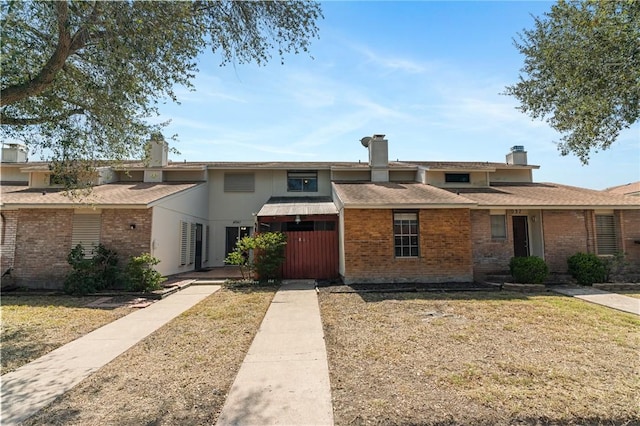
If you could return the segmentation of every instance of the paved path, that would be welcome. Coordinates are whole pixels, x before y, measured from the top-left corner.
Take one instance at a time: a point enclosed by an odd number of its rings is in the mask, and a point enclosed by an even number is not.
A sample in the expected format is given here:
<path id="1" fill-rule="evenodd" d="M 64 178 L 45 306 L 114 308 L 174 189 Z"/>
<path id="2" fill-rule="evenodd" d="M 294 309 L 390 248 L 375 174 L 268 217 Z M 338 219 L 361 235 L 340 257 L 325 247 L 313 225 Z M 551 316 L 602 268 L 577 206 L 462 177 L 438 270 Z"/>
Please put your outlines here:
<path id="1" fill-rule="evenodd" d="M 16 370 L 1 377 L 1 399 L 2 407 L 0 422 L 2 426 L 15 425 L 26 419 L 72 388 L 85 378 L 121 354 L 159 328 L 219 289 L 218 285 L 193 285 L 182 290 L 143 309 L 125 316 L 55 350 Z"/>
<path id="2" fill-rule="evenodd" d="M 333 415 L 326 350 L 317 297 L 313 281 L 307 280 L 285 281 L 276 294 L 254 339 L 230 391 L 218 421 L 218 426 L 237 425 L 247 426 L 294 425 L 333 425 Z"/>
<path id="3" fill-rule="evenodd" d="M 640 299 L 630 297 L 605 291 L 591 287 L 583 287 L 564 286 L 560 287 L 553 287 L 553 291 L 565 295 L 570 296 L 593 303 L 605 306 L 632 314 L 640 315 Z"/>

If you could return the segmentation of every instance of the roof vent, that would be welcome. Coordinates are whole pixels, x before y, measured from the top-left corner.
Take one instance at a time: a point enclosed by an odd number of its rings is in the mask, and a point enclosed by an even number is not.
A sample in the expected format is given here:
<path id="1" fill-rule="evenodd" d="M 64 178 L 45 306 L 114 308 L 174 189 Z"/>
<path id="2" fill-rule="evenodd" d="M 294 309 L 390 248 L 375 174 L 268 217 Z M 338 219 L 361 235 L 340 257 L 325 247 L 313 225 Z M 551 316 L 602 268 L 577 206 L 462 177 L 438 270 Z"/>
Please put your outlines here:
<path id="1" fill-rule="evenodd" d="M 516 145 L 511 148 L 511 152 L 525 152 L 525 150 L 524 146 L 518 145 Z"/>

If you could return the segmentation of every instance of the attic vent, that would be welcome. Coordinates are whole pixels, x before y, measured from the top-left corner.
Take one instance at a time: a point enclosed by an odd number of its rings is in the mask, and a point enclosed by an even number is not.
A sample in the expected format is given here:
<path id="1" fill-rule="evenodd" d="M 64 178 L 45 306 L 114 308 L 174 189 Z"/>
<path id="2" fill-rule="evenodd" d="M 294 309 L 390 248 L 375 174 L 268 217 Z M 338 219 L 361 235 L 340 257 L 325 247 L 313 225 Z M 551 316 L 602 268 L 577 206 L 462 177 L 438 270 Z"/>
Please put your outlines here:
<path id="1" fill-rule="evenodd" d="M 525 151 L 525 147 L 520 145 L 516 145 L 511 148 L 511 152 L 523 152 Z"/>

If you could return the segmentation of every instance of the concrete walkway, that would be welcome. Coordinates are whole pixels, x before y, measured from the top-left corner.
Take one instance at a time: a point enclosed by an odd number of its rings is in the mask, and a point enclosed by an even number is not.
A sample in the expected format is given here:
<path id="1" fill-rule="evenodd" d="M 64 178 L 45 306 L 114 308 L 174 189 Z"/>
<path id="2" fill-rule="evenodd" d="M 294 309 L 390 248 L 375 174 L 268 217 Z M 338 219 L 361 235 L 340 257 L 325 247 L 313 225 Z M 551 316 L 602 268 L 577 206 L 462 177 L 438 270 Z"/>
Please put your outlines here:
<path id="1" fill-rule="evenodd" d="M 157 329 L 218 290 L 220 285 L 194 285 L 184 289 L 143 309 L 125 316 L 57 349 L 18 369 L 1 377 L 1 399 L 2 407 L 0 424 L 4 426 L 15 425 L 28 418 L 76 385 L 85 378 L 124 352 Z"/>
<path id="2" fill-rule="evenodd" d="M 238 425 L 248 426 L 293 425 L 333 425 L 333 413 L 326 350 L 317 297 L 313 281 L 307 280 L 285 281 L 276 294 L 256 335 L 232 386 L 218 421 L 217 426 Z"/>
<path id="3" fill-rule="evenodd" d="M 593 303 L 609 307 L 614 309 L 633 314 L 640 315 L 640 299 L 630 297 L 605 291 L 591 287 L 561 286 L 563 287 L 554 287 L 552 291 L 565 295 L 570 296 Z"/>

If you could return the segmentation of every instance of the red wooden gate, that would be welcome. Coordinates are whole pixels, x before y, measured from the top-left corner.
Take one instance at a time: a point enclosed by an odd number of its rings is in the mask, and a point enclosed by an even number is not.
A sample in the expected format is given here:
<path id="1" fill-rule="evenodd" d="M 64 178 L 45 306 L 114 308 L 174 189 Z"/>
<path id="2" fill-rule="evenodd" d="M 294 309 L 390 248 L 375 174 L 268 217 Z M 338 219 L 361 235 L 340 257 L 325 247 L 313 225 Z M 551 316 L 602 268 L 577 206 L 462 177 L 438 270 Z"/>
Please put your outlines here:
<path id="1" fill-rule="evenodd" d="M 283 265 L 283 278 L 290 279 L 299 279 L 303 278 L 324 279 L 336 278 L 338 275 L 338 234 L 336 230 L 330 231 L 292 231 L 286 232 L 287 238 L 285 261 Z"/>

